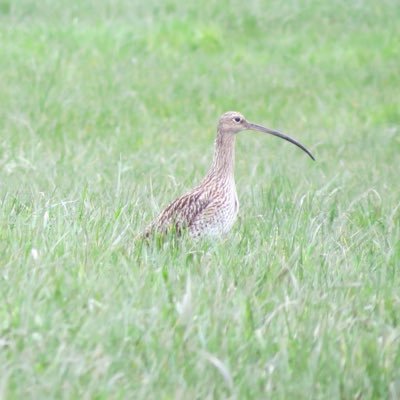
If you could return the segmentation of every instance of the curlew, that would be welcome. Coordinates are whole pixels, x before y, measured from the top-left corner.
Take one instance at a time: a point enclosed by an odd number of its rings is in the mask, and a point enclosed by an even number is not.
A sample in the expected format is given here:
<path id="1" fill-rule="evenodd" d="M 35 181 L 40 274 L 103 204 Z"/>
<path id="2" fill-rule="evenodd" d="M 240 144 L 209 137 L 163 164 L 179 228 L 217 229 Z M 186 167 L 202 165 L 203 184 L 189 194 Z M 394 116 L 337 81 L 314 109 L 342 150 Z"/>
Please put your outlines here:
<path id="1" fill-rule="evenodd" d="M 154 233 L 163 234 L 171 231 L 179 235 L 186 231 L 193 239 L 205 236 L 216 237 L 226 234 L 232 227 L 237 217 L 239 205 L 234 177 L 235 147 L 236 134 L 245 130 L 258 131 L 276 136 L 288 141 L 302 149 L 314 160 L 313 154 L 300 143 L 286 134 L 249 122 L 238 112 L 230 111 L 223 114 L 219 119 L 213 160 L 210 169 L 199 185 L 169 204 L 141 235 L 145 239 Z"/>

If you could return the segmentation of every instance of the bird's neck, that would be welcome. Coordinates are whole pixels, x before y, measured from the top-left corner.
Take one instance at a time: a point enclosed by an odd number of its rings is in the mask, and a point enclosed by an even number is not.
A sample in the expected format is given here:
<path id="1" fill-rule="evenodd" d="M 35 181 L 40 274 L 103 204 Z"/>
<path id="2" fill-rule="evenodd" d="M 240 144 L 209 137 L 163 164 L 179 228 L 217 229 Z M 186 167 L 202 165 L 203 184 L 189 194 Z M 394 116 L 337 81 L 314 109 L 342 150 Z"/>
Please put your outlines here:
<path id="1" fill-rule="evenodd" d="M 215 142 L 214 158 L 210 169 L 207 175 L 209 177 L 219 176 L 233 178 L 234 174 L 235 152 L 235 135 L 228 133 L 223 133 L 219 130 Z"/>

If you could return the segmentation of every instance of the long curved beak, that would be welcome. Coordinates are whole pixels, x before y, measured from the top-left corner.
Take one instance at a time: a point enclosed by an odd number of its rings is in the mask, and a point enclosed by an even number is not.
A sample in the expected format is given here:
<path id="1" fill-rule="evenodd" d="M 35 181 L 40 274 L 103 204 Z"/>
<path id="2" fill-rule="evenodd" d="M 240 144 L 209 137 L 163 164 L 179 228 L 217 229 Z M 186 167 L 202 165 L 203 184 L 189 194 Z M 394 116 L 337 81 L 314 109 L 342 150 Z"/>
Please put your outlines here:
<path id="1" fill-rule="evenodd" d="M 246 128 L 249 130 L 253 130 L 258 131 L 276 136 L 288 141 L 302 149 L 303 151 L 307 153 L 310 158 L 315 161 L 315 158 L 307 148 L 297 141 L 289 136 L 278 131 L 267 128 L 264 127 L 256 124 L 251 123 L 247 123 Z"/>

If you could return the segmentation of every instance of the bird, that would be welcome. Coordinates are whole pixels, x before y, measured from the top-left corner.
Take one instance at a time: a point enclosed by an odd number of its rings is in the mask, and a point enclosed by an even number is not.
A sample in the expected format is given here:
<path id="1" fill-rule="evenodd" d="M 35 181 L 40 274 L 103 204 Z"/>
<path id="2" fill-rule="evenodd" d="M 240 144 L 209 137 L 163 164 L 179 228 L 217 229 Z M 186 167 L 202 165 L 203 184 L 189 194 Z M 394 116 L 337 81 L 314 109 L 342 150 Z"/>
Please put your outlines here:
<path id="1" fill-rule="evenodd" d="M 214 148 L 214 154 L 211 166 L 205 176 L 198 185 L 169 204 L 147 227 L 139 237 L 147 239 L 156 234 L 163 236 L 171 232 L 179 236 L 186 233 L 193 239 L 197 239 L 205 237 L 216 238 L 226 235 L 231 229 L 238 216 L 239 204 L 234 176 L 235 152 L 235 142 L 237 134 L 245 130 L 257 131 L 279 137 L 299 147 L 313 160 L 315 159 L 311 152 L 299 142 L 291 137 L 279 131 L 267 128 L 247 121 L 245 117 L 239 112 L 233 111 L 227 111 L 219 118 Z"/>

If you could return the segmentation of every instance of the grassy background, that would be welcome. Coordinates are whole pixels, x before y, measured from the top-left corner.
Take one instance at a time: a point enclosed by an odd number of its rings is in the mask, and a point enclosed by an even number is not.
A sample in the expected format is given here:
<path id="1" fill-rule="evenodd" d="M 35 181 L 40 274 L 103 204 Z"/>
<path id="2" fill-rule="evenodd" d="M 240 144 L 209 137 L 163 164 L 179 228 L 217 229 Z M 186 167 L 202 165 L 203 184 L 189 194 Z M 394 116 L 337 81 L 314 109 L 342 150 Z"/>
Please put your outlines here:
<path id="1" fill-rule="evenodd" d="M 0 398 L 176 398 L 363 399 L 400 398 L 400 128 L 400 9 L 397 1 L 260 1 L 217 0 L 203 3 L 192 1 L 65 1 L 0 0 Z M 217 244 L 183 242 L 180 247 L 140 248 L 131 240 L 165 204 L 200 180 L 210 163 L 217 116 L 228 109 L 240 110 L 252 121 L 288 132 L 308 146 L 318 159 L 314 163 L 292 145 L 260 135 L 244 133 L 238 138 L 236 176 L 242 216 L 228 237 Z"/>

